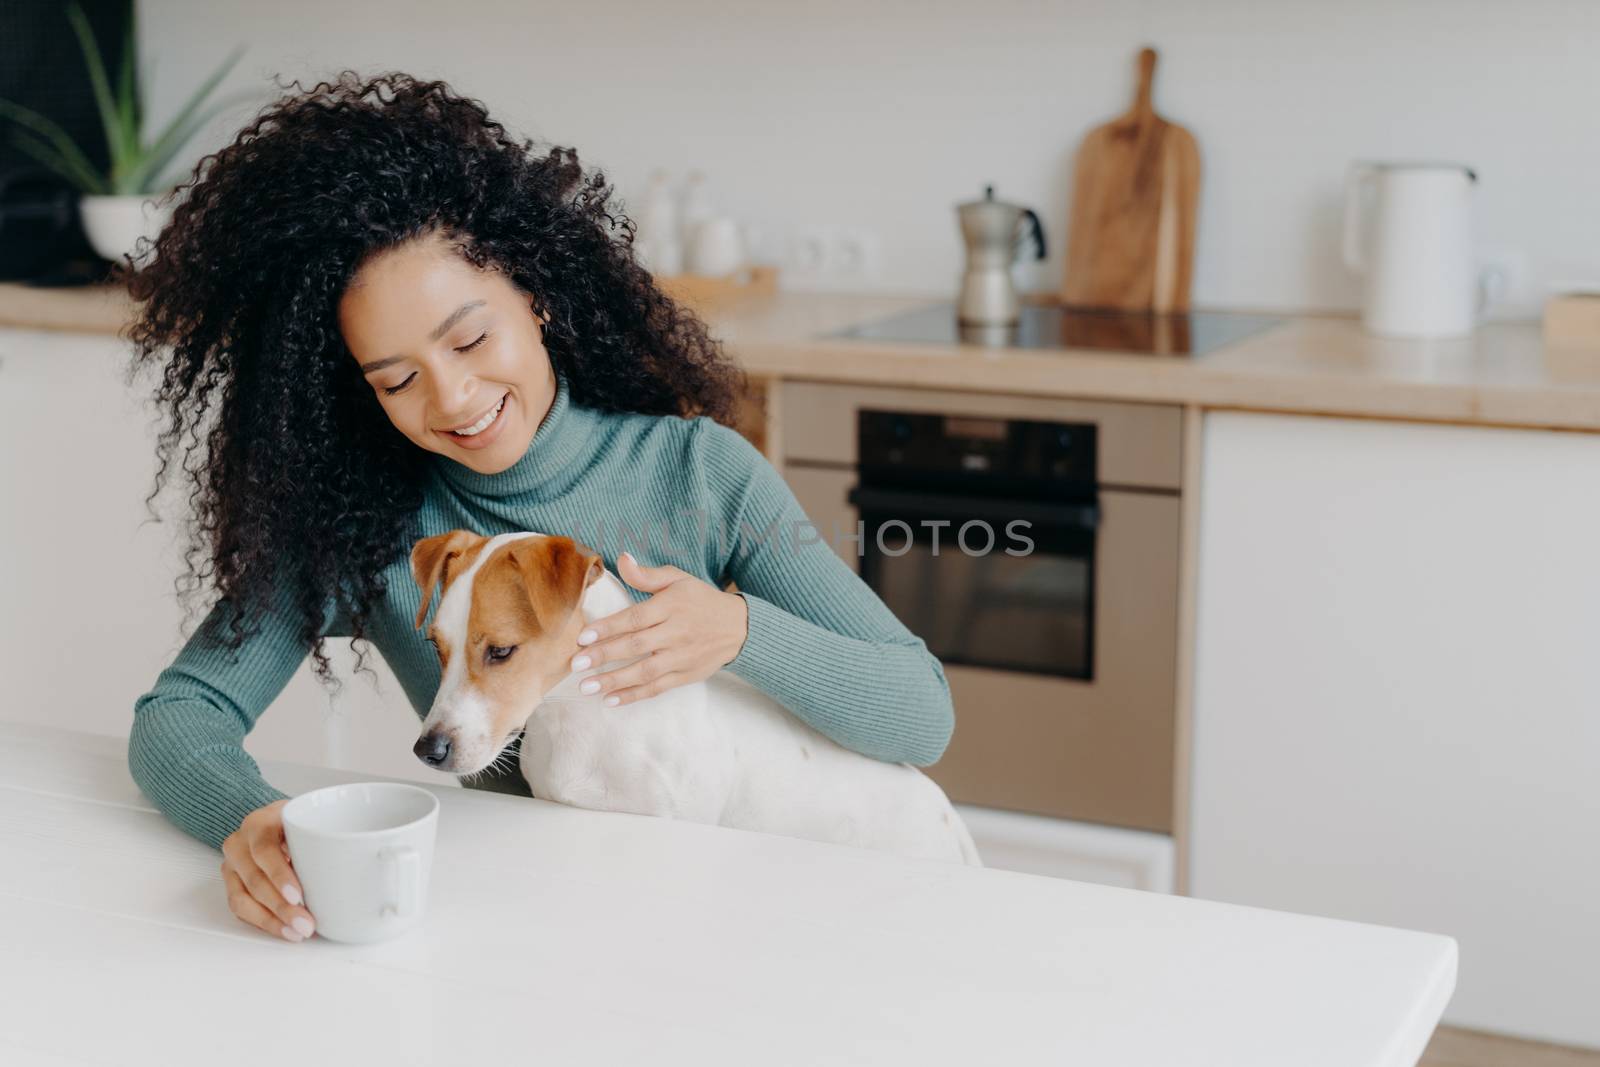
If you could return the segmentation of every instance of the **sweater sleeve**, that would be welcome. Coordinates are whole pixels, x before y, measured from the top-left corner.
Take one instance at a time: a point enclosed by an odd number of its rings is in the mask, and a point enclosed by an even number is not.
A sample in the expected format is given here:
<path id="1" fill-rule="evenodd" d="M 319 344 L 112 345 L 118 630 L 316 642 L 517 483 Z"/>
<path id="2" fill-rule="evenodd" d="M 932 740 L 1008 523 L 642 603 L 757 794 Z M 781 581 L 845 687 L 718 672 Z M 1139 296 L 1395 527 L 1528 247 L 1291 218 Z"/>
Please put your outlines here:
<path id="1" fill-rule="evenodd" d="M 801 719 L 841 745 L 882 760 L 930 766 L 944 753 L 955 725 L 952 701 L 941 663 L 818 534 L 784 480 L 759 451 L 735 431 L 701 417 L 699 453 L 708 497 L 722 536 L 707 536 L 710 571 L 735 582 L 748 607 L 748 636 L 728 669 L 774 696 Z"/>
<path id="2" fill-rule="evenodd" d="M 152 688 L 135 700 L 128 753 L 129 772 L 142 791 L 172 823 L 216 849 L 250 811 L 287 795 L 269 784 L 242 745 L 245 735 L 285 686 L 310 651 L 298 643 L 299 614 L 281 594 L 262 616 L 258 631 L 247 634 L 238 650 L 230 652 L 220 640 L 227 636 L 232 604 L 219 599 L 171 664 L 160 672 Z M 323 632 L 338 630 L 331 597 Z"/>

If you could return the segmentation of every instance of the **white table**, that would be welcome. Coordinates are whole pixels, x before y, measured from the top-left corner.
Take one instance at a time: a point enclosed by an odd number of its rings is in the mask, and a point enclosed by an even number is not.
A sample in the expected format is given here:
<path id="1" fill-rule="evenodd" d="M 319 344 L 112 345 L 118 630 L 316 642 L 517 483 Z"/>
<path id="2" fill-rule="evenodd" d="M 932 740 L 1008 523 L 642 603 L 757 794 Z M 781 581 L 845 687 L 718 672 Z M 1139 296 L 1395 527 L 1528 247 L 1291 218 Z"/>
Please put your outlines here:
<path id="1" fill-rule="evenodd" d="M 1012 873 L 909 861 L 862 850 L 645 817 L 589 812 L 511 796 L 444 788 L 428 919 L 410 935 L 374 946 L 282 942 L 241 923 L 227 910 L 215 852 L 171 827 L 135 787 L 117 738 L 0 722 L 0 1064 L 252 1064 L 679 1063 L 773 1064 L 902 1063 L 1377 1067 L 1415 1063 L 1453 990 L 1456 942 L 1446 937 Z M 360 775 L 265 762 L 266 777 L 291 794 Z"/>

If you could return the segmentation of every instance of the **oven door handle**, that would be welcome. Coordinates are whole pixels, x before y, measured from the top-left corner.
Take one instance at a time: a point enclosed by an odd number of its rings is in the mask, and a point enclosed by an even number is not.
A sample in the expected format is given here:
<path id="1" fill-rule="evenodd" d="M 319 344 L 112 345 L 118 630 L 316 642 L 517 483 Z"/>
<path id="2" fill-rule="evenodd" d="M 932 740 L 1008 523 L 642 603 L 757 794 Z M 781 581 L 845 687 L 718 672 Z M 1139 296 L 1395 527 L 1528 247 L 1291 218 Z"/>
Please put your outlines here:
<path id="1" fill-rule="evenodd" d="M 1023 520 L 1056 528 L 1094 529 L 1099 525 L 1101 514 L 1097 503 L 1060 503 L 967 496 L 856 486 L 847 491 L 847 501 L 863 512 L 886 513 L 891 517 L 917 517 L 977 519 L 1005 522 Z"/>

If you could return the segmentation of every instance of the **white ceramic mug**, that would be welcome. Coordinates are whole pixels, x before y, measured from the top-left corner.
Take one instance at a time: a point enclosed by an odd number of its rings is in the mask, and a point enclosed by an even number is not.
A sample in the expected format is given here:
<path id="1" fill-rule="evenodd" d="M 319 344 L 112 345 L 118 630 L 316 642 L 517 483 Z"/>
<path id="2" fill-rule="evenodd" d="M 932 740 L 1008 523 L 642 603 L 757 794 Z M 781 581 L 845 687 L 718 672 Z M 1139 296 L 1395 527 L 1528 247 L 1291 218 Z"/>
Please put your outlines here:
<path id="1" fill-rule="evenodd" d="M 379 942 L 403 933 L 417 923 L 425 913 L 439 807 L 438 796 L 423 787 L 393 782 L 360 782 L 317 789 L 291 799 L 281 811 L 291 861 L 304 891 L 305 905 L 315 919 L 317 932 L 332 940 L 356 943 Z"/>

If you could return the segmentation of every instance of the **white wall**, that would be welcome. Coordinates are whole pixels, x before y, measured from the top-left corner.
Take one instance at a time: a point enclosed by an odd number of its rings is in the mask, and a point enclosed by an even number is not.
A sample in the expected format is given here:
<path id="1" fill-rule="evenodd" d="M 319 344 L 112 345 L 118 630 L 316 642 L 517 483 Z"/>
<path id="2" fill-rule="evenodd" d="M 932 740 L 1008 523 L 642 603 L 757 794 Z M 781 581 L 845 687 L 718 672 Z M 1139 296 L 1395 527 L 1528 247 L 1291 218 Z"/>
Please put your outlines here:
<path id="1" fill-rule="evenodd" d="M 386 0 L 321 1 L 145 0 L 138 4 L 143 55 L 155 58 L 149 112 L 161 121 L 236 42 L 250 47 L 227 87 L 354 69 L 396 68 L 447 79 L 523 134 L 573 145 L 635 194 L 652 167 L 704 168 L 722 192 L 726 209 L 776 235 L 819 223 L 871 228 L 882 245 L 873 289 L 952 292 L 961 258 L 952 206 L 995 182 L 1000 195 L 1038 208 L 1055 245 L 1050 260 L 1018 280 L 1052 288 L 1060 272 L 1071 154 L 1084 131 L 1127 106 L 1135 51 L 1146 42 L 1162 50 L 1155 104 L 1196 134 L 1204 157 L 1194 300 L 1207 306 L 1291 309 L 1352 308 L 1358 291 L 1336 262 L 1341 177 L 1350 158 L 1454 158 L 1478 168 L 1481 244 L 1516 273 L 1505 315 L 1532 315 L 1546 282 L 1585 264 L 1600 276 L 1600 215 L 1592 195 L 1600 166 L 1589 61 L 1600 38 L 1600 5 L 1586 0 L 1143 0 L 900 0 L 730 4 L 705 0 L 590 0 L 584 3 Z M 194 158 L 225 143 L 249 111 L 234 111 L 193 145 Z"/>

